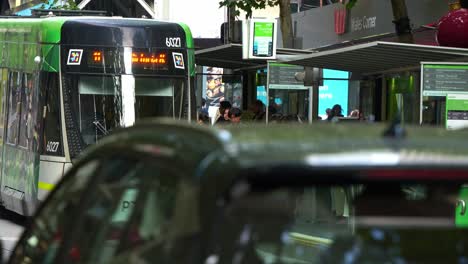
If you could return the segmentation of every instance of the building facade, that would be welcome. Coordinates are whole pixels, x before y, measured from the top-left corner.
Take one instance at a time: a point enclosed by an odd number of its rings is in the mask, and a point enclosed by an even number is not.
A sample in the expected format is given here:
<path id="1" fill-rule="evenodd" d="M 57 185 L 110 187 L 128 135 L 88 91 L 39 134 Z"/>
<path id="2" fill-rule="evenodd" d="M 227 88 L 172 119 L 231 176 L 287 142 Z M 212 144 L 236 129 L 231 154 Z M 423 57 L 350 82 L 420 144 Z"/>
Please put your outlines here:
<path id="1" fill-rule="evenodd" d="M 353 44 L 357 41 L 382 40 L 394 40 L 395 26 L 392 21 L 394 20 L 392 10 L 391 1 L 385 0 L 359 0 L 351 10 L 347 10 L 343 4 L 339 3 L 334 3 L 296 13 L 292 15 L 293 26 L 296 40 L 296 48 L 309 49 L 321 49 L 343 43 Z M 412 28 L 415 32 L 415 40 L 417 44 L 435 44 L 434 30 L 429 28 L 450 10 L 447 1 L 431 0 L 419 0 L 417 1 L 406 1 L 407 9 Z"/>

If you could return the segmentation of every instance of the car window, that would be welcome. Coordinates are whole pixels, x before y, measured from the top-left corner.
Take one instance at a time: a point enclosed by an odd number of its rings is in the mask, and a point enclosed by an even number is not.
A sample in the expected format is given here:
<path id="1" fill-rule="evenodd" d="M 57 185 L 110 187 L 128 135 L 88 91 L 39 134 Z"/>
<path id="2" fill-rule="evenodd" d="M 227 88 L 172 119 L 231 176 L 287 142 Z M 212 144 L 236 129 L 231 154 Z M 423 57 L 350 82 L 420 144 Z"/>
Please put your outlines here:
<path id="1" fill-rule="evenodd" d="M 75 174 L 57 190 L 44 208 L 35 218 L 31 229 L 18 246 L 10 263 L 111 263 L 115 256 L 124 254 L 131 249 L 141 245 L 148 241 L 162 241 L 170 237 L 174 237 L 186 231 L 198 230 L 198 224 L 192 225 L 185 223 L 180 224 L 181 228 L 176 229 L 171 221 L 174 214 L 177 193 L 189 193 L 185 187 L 180 190 L 178 170 L 168 162 L 167 163 L 146 159 L 119 158 L 112 156 L 100 161 L 90 162 L 78 169 Z M 191 194 L 189 202 L 195 202 Z M 187 202 L 179 198 L 179 204 Z"/>
<path id="2" fill-rule="evenodd" d="M 49 263 L 57 253 L 60 246 L 63 240 L 64 231 L 70 229 L 73 224 L 73 211 L 80 206 L 80 202 L 81 196 L 89 181 L 90 176 L 94 174 L 100 163 L 97 159 L 85 164 L 80 168 L 63 183 L 57 191 L 52 194 L 51 198 L 47 200 L 47 204 L 42 209 L 34 219 L 30 228 L 26 230 L 26 234 L 18 244 L 11 259 L 11 263 Z"/>
<path id="3" fill-rule="evenodd" d="M 61 246 L 60 253 L 55 256 L 55 263 L 111 263 L 114 256 L 125 253 L 133 248 L 141 245 L 150 240 L 163 240 L 168 237 L 171 223 L 179 180 L 179 176 L 173 168 L 153 160 L 137 159 L 117 160 L 113 159 L 105 162 L 99 173 L 101 176 L 98 181 L 92 182 L 91 186 L 81 200 L 80 214 L 74 216 L 73 228 L 71 228 Z"/>
<path id="4" fill-rule="evenodd" d="M 74 175 L 68 176 L 66 181 L 53 195 L 38 215 L 34 218 L 33 223 L 26 238 L 20 242 L 13 259 L 11 263 L 23 263 L 23 260 L 30 260 L 34 263 L 57 263 L 57 258 L 63 258 L 62 250 L 68 246 L 68 242 L 72 239 L 75 231 L 80 224 L 80 220 L 84 210 L 88 205 L 89 197 L 99 189 L 99 184 L 95 184 L 102 178 L 112 181 L 117 181 L 123 178 L 134 168 L 135 163 L 124 158 L 112 157 L 105 159 L 95 160 L 87 163 L 78 168 Z M 80 259 L 79 253 L 75 248 L 71 248 L 67 256 L 73 259 Z"/>
<path id="5" fill-rule="evenodd" d="M 105 258 L 101 255 L 101 259 L 94 259 L 90 262 L 101 263 L 123 264 L 130 263 L 195 263 L 200 255 L 200 239 L 199 235 L 201 230 L 199 204 L 199 187 L 187 179 L 181 179 L 178 183 L 176 188 L 168 188 L 152 179 L 153 185 L 146 185 L 149 190 L 142 201 L 137 203 L 132 219 L 127 226 L 127 230 L 132 230 L 126 234 L 133 234 L 134 239 L 136 233 L 142 243 L 135 243 L 135 240 L 126 238 L 121 240 L 117 250 L 113 251 L 115 254 L 112 259 L 108 254 Z M 99 249 L 97 249 L 95 254 L 99 254 Z"/>
<path id="6" fill-rule="evenodd" d="M 406 184 L 395 183 L 393 184 L 369 184 L 334 186 L 321 185 L 302 188 L 292 187 L 252 193 L 229 204 L 226 208 L 223 220 L 217 225 L 230 227 L 216 234 L 215 240 L 219 248 L 214 250 L 212 255 L 216 256 L 220 263 L 229 263 L 235 261 L 240 263 L 458 263 L 457 260 L 466 258 L 468 251 L 467 229 L 457 227 L 455 223 L 455 206 L 460 188 L 456 185 Z"/>

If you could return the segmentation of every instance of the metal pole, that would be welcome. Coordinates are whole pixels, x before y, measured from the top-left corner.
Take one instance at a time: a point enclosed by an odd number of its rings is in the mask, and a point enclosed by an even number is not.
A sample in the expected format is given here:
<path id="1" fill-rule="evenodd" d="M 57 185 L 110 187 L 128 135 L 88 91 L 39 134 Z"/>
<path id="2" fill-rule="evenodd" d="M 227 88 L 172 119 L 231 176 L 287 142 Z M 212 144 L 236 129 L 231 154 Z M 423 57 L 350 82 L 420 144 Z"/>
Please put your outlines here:
<path id="1" fill-rule="evenodd" d="M 309 112 L 308 116 L 309 120 L 309 124 L 312 124 L 313 116 L 313 91 L 314 89 L 312 85 L 309 89 Z"/>
<path id="2" fill-rule="evenodd" d="M 424 67 L 424 63 L 422 62 L 420 66 L 420 79 L 419 77 L 420 85 L 420 120 L 420 125 L 424 124 L 423 123 L 423 109 L 424 111 L 423 104 L 423 87 L 424 75 L 423 77 L 424 71 L 423 72 Z"/>
<path id="3" fill-rule="evenodd" d="M 266 102 L 266 109 L 265 113 L 266 117 L 265 116 L 266 124 L 268 124 L 269 120 L 269 100 L 270 96 L 269 92 L 270 74 L 270 61 L 268 61 L 267 64 L 267 78 L 266 91 L 267 95 Z"/>
<path id="4" fill-rule="evenodd" d="M 153 19 L 156 18 L 156 13 L 154 12 L 153 11 L 149 5 L 143 0 L 137 0 L 137 1 L 145 10 Z"/>
<path id="5" fill-rule="evenodd" d="M 77 7 L 81 10 L 88 4 L 92 1 L 90 0 L 84 0 L 78 4 Z"/>

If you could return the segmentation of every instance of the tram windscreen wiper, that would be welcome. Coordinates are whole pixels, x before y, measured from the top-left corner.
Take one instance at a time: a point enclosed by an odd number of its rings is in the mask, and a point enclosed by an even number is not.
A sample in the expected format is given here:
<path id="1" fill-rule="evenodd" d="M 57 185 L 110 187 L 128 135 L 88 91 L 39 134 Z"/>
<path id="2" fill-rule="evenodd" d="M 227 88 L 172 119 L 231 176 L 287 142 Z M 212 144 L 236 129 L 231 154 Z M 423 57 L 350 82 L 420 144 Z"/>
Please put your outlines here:
<path id="1" fill-rule="evenodd" d="M 97 120 L 95 121 L 93 121 L 93 123 L 99 131 L 103 133 L 105 135 L 109 134 L 108 133 L 107 129 Z"/>

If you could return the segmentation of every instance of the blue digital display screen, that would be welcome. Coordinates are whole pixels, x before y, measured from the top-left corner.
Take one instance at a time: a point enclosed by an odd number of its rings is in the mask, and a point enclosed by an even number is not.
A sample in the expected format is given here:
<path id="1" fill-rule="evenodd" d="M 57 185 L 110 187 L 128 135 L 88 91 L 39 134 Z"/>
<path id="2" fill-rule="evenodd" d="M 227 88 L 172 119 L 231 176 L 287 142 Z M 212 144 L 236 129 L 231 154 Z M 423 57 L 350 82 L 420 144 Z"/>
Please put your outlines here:
<path id="1" fill-rule="evenodd" d="M 257 96 L 256 98 L 264 103 L 264 105 L 268 105 L 267 95 L 266 88 L 265 86 L 257 86 Z"/>
<path id="2" fill-rule="evenodd" d="M 349 81 L 348 82 L 349 72 L 325 69 L 323 71 L 323 86 L 319 87 L 319 115 L 323 118 L 327 118 L 326 109 L 329 108 L 331 109 L 335 104 L 339 104 L 343 110 L 342 115 L 347 116 L 348 103 Z M 336 80 L 341 79 L 343 80 Z"/>

